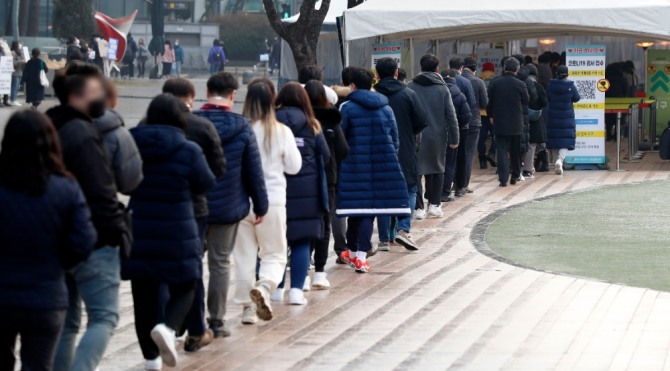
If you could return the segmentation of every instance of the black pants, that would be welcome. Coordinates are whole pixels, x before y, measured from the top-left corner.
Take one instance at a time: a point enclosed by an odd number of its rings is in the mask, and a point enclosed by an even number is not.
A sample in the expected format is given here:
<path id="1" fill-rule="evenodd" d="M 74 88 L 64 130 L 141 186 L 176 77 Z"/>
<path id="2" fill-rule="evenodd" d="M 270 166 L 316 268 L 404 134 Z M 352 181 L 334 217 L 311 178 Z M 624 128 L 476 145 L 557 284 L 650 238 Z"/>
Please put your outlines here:
<path id="1" fill-rule="evenodd" d="M 162 75 L 163 77 L 167 77 L 170 76 L 172 67 L 172 63 L 164 62 L 162 62 Z"/>
<path id="2" fill-rule="evenodd" d="M 356 251 L 366 252 L 370 251 L 372 247 L 371 240 L 374 224 L 375 217 L 348 217 L 347 240 L 347 246 L 351 252 L 358 252 Z"/>
<path id="3" fill-rule="evenodd" d="M 457 189 L 463 188 L 463 185 L 465 181 L 466 161 L 467 141 L 469 130 L 460 130 L 459 135 L 460 141 L 457 153 L 456 170 L 454 180 L 455 185 Z"/>
<path id="4" fill-rule="evenodd" d="M 135 326 L 137 335 L 143 355 L 146 360 L 151 360 L 156 359 L 159 355 L 159 350 L 151 338 L 151 330 L 159 323 L 159 314 L 161 310 L 160 295 L 160 288 L 163 283 L 158 281 L 140 280 L 131 280 L 131 287 L 134 304 Z M 170 293 L 170 297 L 165 307 L 164 322 L 166 326 L 173 330 L 177 330 L 181 328 L 188 313 L 192 306 L 195 294 L 196 281 L 191 282 L 176 284 L 167 284 Z"/>
<path id="5" fill-rule="evenodd" d="M 131 62 L 127 64 L 129 73 L 129 78 L 133 78 L 135 77 L 134 72 L 134 63 L 133 61 L 129 61 Z"/>
<path id="6" fill-rule="evenodd" d="M 206 330 L 205 321 L 205 289 L 202 277 L 196 281 L 196 287 L 194 295 L 194 300 L 191 308 L 186 318 L 182 330 L 178 333 L 183 334 L 187 329 L 189 336 L 203 336 Z M 203 249 L 200 262 L 202 263 L 202 259 L 204 256 L 204 244 L 207 227 L 207 217 L 196 217 L 196 222 L 200 239 L 203 241 Z M 201 273 L 203 270 L 201 266 Z"/>
<path id="7" fill-rule="evenodd" d="M 137 60 L 138 64 L 138 76 L 139 78 L 143 78 L 145 74 L 146 58 L 140 58 Z"/>
<path id="8" fill-rule="evenodd" d="M 17 335 L 21 336 L 21 356 L 22 370 L 52 370 L 53 366 L 56 348 L 65 319 L 66 310 L 0 309 L 0 370 L 13 370 L 15 363 L 14 351 Z"/>
<path id="9" fill-rule="evenodd" d="M 496 135 L 497 160 L 499 181 L 506 184 L 510 179 L 510 171 L 512 179 L 516 179 L 520 177 L 521 173 L 520 141 L 522 136 L 510 136 Z"/>
<path id="10" fill-rule="evenodd" d="M 444 173 L 437 174 L 429 174 L 425 175 L 425 196 L 428 200 L 430 205 L 441 205 L 442 190 L 444 182 Z M 421 210 L 425 209 L 424 200 L 424 193 L 421 186 L 419 181 L 419 188 L 417 196 L 416 207 L 417 210 Z"/>
<path id="11" fill-rule="evenodd" d="M 331 233 L 334 229 L 332 226 L 333 218 L 337 218 L 335 213 L 336 207 L 336 185 L 329 185 L 328 190 L 330 213 L 324 215 L 324 236 L 320 239 L 313 241 L 311 248 L 314 255 L 315 272 L 324 272 L 325 266 L 327 262 Z M 342 251 L 338 251 L 338 243 L 339 241 L 342 250 L 346 245 L 346 240 L 344 236 L 334 236 L 335 242 L 335 247 L 338 257 Z"/>

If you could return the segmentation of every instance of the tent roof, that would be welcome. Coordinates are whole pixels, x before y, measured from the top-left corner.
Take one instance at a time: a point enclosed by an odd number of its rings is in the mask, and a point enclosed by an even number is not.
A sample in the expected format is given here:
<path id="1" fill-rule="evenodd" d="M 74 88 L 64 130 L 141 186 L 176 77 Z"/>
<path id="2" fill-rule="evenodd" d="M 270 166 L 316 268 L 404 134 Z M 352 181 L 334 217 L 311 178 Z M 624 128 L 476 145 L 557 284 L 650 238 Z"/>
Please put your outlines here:
<path id="1" fill-rule="evenodd" d="M 392 39 L 412 38 L 419 39 L 455 39 L 465 41 L 499 41 L 569 35 L 588 35 L 634 37 L 656 40 L 670 40 L 670 0 L 613 1 L 609 0 L 563 0 L 554 2 L 533 0 L 506 1 L 502 0 L 454 1 L 414 0 L 369 0 L 357 7 L 345 11 L 345 40 L 352 40 L 385 35 Z"/>
<path id="2" fill-rule="evenodd" d="M 331 0 L 329 9 L 324 21 L 324 26 L 336 24 L 336 18 L 342 16 L 343 12 L 347 9 L 347 0 Z M 291 17 L 282 21 L 282 22 L 287 23 L 295 23 L 298 19 L 300 14 L 299 13 Z M 319 9 L 322 1 L 318 0 L 315 5 L 315 9 Z"/>

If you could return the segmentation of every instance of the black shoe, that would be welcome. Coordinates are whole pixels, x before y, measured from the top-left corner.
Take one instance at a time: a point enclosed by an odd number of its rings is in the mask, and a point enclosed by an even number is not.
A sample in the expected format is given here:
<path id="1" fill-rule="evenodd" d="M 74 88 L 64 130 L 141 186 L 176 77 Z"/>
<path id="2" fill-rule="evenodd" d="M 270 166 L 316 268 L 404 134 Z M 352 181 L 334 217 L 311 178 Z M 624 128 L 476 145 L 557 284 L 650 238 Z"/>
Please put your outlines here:
<path id="1" fill-rule="evenodd" d="M 485 156 L 479 156 L 480 169 L 487 169 L 488 167 L 488 165 L 487 160 Z"/>
<path id="2" fill-rule="evenodd" d="M 228 337 L 232 335 L 230 331 L 225 325 L 225 321 L 208 319 L 208 326 L 212 331 L 214 338 Z"/>
<path id="3" fill-rule="evenodd" d="M 501 182 L 499 185 L 499 187 L 507 187 L 507 183 Z"/>
<path id="4" fill-rule="evenodd" d="M 518 179 L 519 178 L 513 178 L 510 180 L 510 184 L 513 185 L 515 185 L 517 183 Z"/>
<path id="5" fill-rule="evenodd" d="M 528 171 L 524 171 L 522 174 L 523 177 L 527 179 L 532 179 L 534 178 L 533 173 Z"/>
<path id="6" fill-rule="evenodd" d="M 472 188 L 466 187 L 465 190 L 465 192 L 470 194 L 475 192 L 471 189 Z"/>
<path id="7" fill-rule="evenodd" d="M 336 264 L 342 265 L 346 265 L 348 264 L 343 261 L 342 261 L 340 257 L 339 258 L 340 253 L 338 253 L 338 256 L 335 262 L 336 262 Z"/>
<path id="8" fill-rule="evenodd" d="M 443 195 L 441 199 L 442 202 L 451 202 L 455 201 L 455 198 L 452 193 L 447 194 L 449 195 Z"/>
<path id="9" fill-rule="evenodd" d="M 495 159 L 492 155 L 488 155 L 487 158 L 488 161 L 492 167 L 497 167 L 497 164 Z"/>
<path id="10" fill-rule="evenodd" d="M 455 196 L 459 198 L 464 196 L 466 194 L 466 190 L 464 188 L 460 188 L 455 191 Z"/>

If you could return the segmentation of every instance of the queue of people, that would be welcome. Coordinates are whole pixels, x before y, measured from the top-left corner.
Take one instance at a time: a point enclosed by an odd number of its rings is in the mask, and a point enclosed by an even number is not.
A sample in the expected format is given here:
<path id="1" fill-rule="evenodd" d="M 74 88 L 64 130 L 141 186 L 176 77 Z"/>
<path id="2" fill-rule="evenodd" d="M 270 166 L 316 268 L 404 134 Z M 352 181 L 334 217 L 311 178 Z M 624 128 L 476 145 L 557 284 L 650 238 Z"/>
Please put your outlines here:
<path id="1" fill-rule="evenodd" d="M 421 72 L 406 85 L 404 73 L 393 58 L 382 58 L 377 64 L 378 83 L 370 70 L 348 66 L 342 73 L 342 86 L 326 88 L 316 65 L 300 70 L 301 83 L 287 83 L 278 92 L 270 79 L 255 79 L 247 86 L 242 115 L 231 111 L 240 87 L 236 76 L 218 71 L 207 80 L 206 104 L 194 108 L 196 91 L 192 83 L 182 78 L 168 79 L 137 127 L 128 131 L 116 108 L 116 88 L 94 64 L 72 61 L 52 82 L 60 105 L 42 114 L 32 110 L 15 113 L 6 127 L 0 159 L 0 237 L 4 259 L 0 263 L 0 312 L 12 321 L 0 321 L 3 349 L 0 353 L 0 368 L 13 369 L 16 336 L 22 336 L 21 362 L 29 369 L 96 370 L 119 321 L 119 286 L 122 279 L 131 281 L 137 335 L 147 371 L 178 364 L 176 338 L 187 334 L 183 350 L 194 353 L 218 338 L 232 336 L 225 317 L 234 276 L 234 303 L 242 306 L 242 324 L 250 325 L 274 319 L 273 306 L 284 301 L 287 285 L 289 305 L 307 305 L 306 291 L 331 288 L 325 271 L 333 234 L 336 262 L 364 274 L 375 269 L 371 257 L 396 243 L 411 252 L 422 248 L 411 236 L 413 220 L 443 216 L 443 204 L 476 191 L 469 185 L 475 153 L 485 130 L 495 134 L 497 159 L 485 152 L 485 162 L 496 162 L 500 187 L 533 177 L 536 151 L 545 146 L 554 153 L 556 174 L 562 174 L 565 155 L 576 146 L 573 103 L 580 99 L 566 66 L 559 66 L 545 88 L 534 65 L 522 66 L 517 56 L 503 59 L 504 74 L 485 81 L 476 76 L 477 64 L 473 58 L 449 60 L 449 69 L 442 70 L 439 58 L 428 54 L 420 60 Z M 89 324 L 77 343 L 84 302 Z M 203 281 L 203 259 L 206 253 L 210 281 Z M 372 240 L 375 218 L 380 236 L 378 246 Z M 118 193 L 131 196 L 127 206 L 119 201 Z M 315 268 L 312 281 L 308 273 L 313 260 Z M 236 265 L 231 278 L 231 259 Z M 39 234 L 30 230 L 40 224 Z"/>

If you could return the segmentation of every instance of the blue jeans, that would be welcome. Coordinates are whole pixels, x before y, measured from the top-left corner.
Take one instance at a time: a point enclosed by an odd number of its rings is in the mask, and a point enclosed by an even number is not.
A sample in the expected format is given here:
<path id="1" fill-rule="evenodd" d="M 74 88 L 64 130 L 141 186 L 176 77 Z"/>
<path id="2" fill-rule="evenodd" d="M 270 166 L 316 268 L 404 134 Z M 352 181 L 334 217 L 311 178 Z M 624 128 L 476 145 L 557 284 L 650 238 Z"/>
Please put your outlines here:
<path id="1" fill-rule="evenodd" d="M 18 92 L 20 87 L 21 77 L 13 76 L 12 75 L 11 86 L 10 101 L 15 102 L 17 101 Z"/>
<path id="2" fill-rule="evenodd" d="M 311 240 L 302 240 L 300 241 L 289 241 L 290 255 L 290 265 L 291 269 L 290 273 L 291 277 L 291 288 L 297 288 L 301 290 L 303 289 L 304 283 L 308 273 L 311 257 Z M 285 278 L 278 286 L 278 288 L 284 288 L 285 284 Z"/>
<path id="3" fill-rule="evenodd" d="M 173 65 L 171 73 L 172 76 L 180 76 L 181 74 L 182 61 L 176 61 Z"/>
<path id="4" fill-rule="evenodd" d="M 387 216 L 381 216 L 377 218 L 379 237 L 379 241 L 388 241 L 395 240 L 396 231 L 402 231 L 410 233 L 411 226 L 411 222 L 413 215 L 413 209 L 409 217 L 399 217 L 399 218 Z M 415 205 L 418 189 L 417 185 L 415 185 L 409 189 L 408 193 L 409 201 L 409 205 Z M 394 220 L 396 225 L 392 225 Z"/>
<path id="5" fill-rule="evenodd" d="M 66 281 L 69 293 L 69 307 L 66 315 L 64 327 L 58 347 L 54 367 L 55 371 L 76 371 L 95 370 L 102 358 L 119 320 L 120 261 L 118 248 L 106 246 L 101 248 L 94 250 L 86 261 L 79 264 L 68 273 Z M 82 299 L 85 305 L 88 319 L 87 328 L 75 352 L 75 342 L 81 323 L 82 309 L 81 305 Z"/>
<path id="6" fill-rule="evenodd" d="M 478 151 L 480 160 L 485 160 L 487 156 L 494 157 L 496 156 L 496 142 L 495 137 L 493 133 L 493 127 L 488 116 L 482 116 L 482 125 L 481 130 L 479 134 L 478 147 Z M 491 145 L 487 154 L 486 145 L 486 140 L 490 137 L 491 139 Z"/>
<path id="7" fill-rule="evenodd" d="M 220 62 L 215 62 L 210 64 L 210 74 L 212 75 L 218 73 L 220 66 Z"/>

